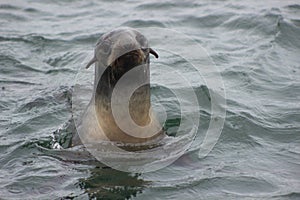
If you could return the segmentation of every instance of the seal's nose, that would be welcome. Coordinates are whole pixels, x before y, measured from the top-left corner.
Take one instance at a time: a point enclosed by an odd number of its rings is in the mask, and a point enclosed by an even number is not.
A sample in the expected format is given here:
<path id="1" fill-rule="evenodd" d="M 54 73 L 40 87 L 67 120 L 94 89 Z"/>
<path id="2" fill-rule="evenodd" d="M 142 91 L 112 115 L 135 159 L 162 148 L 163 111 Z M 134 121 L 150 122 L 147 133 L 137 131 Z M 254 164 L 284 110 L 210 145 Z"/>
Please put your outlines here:
<path id="1" fill-rule="evenodd" d="M 141 56 L 141 52 L 138 50 L 134 50 L 132 51 L 131 51 L 125 54 L 123 57 L 128 63 L 127 64 L 131 63 L 133 65 L 140 64 L 142 55 Z"/>

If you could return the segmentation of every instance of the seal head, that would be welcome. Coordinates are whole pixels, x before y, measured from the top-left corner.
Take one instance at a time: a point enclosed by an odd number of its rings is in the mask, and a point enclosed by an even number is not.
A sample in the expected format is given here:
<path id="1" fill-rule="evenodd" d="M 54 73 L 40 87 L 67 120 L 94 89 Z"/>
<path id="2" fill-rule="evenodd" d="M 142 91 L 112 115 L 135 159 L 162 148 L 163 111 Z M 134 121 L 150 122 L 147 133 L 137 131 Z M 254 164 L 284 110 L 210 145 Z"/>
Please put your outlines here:
<path id="1" fill-rule="evenodd" d="M 110 66 L 113 62 L 117 60 L 121 57 L 124 56 L 123 58 L 127 56 L 129 58 L 131 53 L 133 56 L 135 52 L 138 56 L 147 55 L 150 53 L 153 54 L 158 59 L 158 55 L 153 49 L 149 48 L 147 38 L 139 32 L 133 29 L 129 28 L 120 28 L 103 35 L 98 41 L 96 45 L 95 53 L 94 58 L 86 65 L 86 69 L 96 62 L 101 62 L 105 66 Z M 138 58 L 133 60 L 138 61 Z"/>

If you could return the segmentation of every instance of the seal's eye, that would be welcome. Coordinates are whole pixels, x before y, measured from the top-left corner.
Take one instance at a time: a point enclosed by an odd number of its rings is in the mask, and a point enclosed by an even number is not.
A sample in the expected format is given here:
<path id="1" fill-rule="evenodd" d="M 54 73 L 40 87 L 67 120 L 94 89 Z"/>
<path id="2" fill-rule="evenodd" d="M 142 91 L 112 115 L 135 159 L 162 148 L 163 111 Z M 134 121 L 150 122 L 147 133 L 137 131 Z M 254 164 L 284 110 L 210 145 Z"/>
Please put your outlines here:
<path id="1" fill-rule="evenodd" d="M 146 47 L 147 45 L 147 39 L 145 38 L 146 37 L 141 34 L 138 34 L 136 37 L 136 39 L 141 46 Z"/>
<path id="2" fill-rule="evenodd" d="M 109 54 L 111 50 L 110 46 L 111 48 L 111 43 L 107 41 L 104 41 L 104 42 L 100 44 L 100 48 L 102 53 L 107 54 Z"/>

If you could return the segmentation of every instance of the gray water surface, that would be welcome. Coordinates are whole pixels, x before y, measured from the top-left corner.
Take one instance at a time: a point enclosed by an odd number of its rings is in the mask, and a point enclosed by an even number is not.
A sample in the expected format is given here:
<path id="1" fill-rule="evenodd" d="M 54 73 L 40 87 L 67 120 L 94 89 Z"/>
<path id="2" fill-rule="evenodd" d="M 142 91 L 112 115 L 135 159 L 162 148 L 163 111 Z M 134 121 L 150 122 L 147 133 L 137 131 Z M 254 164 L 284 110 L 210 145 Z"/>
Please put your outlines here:
<path id="1" fill-rule="evenodd" d="M 0 5 L 0 176 L 0 199 L 191 199 L 300 199 L 300 36 L 300 5 L 298 1 L 207 1 L 89 1 L 67 0 L 58 1 L 16 0 L 9 1 L 1 0 Z M 152 79 L 163 79 L 167 84 L 174 80 L 165 78 L 171 75 L 158 73 L 160 65 L 166 63 L 175 68 L 181 68 L 191 80 L 200 81 L 193 87 L 201 105 L 192 109 L 201 115 L 198 137 L 190 150 L 172 165 L 154 172 L 137 174 L 121 172 L 103 165 L 79 147 L 70 148 L 70 142 L 75 129 L 72 125 L 72 91 L 78 72 L 88 57 L 92 55 L 95 43 L 101 35 L 119 26 L 138 28 L 151 26 L 176 30 L 189 36 L 205 48 L 218 68 L 225 85 L 227 105 L 226 119 L 221 136 L 213 150 L 204 158 L 199 158 L 197 146 L 210 121 L 210 100 L 207 86 L 182 63 L 162 52 L 158 61 L 153 59 L 151 71 Z M 165 88 L 153 85 L 152 92 L 168 110 L 169 118 L 165 126 L 172 133 L 180 123 L 178 116 L 179 106 L 171 92 Z M 184 90 L 179 83 L 173 85 L 174 89 Z M 55 149 L 55 142 L 59 143 L 64 149 Z"/>

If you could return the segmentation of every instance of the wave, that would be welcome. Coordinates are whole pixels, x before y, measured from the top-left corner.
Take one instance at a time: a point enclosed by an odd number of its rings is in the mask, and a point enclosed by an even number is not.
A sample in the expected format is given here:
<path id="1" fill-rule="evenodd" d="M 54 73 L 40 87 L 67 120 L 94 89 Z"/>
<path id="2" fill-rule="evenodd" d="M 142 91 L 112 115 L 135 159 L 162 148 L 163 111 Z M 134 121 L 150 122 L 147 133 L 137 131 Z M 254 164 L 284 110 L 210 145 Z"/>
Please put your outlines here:
<path id="1" fill-rule="evenodd" d="M 7 55 L 0 55 L 0 63 L 1 65 L 0 72 L 6 74 L 11 73 L 9 74 L 15 73 L 15 70 L 17 70 L 19 74 L 21 72 L 27 73 L 25 72 L 42 72 L 42 71 L 24 64 L 22 62 L 15 58 L 11 56 Z"/>
<path id="2" fill-rule="evenodd" d="M 157 27 L 161 27 L 163 28 L 167 26 L 165 25 L 161 22 L 153 20 L 130 20 L 128 21 L 124 22 L 126 23 L 121 24 L 121 26 L 135 27 L 139 28 L 140 27 L 150 27 L 152 26 Z"/>
<path id="3" fill-rule="evenodd" d="M 49 38 L 45 36 L 34 33 L 29 33 L 31 34 L 21 35 L 8 34 L 13 36 L 0 36 L 0 42 L 10 41 L 11 42 L 22 42 L 34 45 L 43 46 L 55 46 L 55 44 L 58 44 L 66 41 L 62 39 L 53 38 Z"/>

